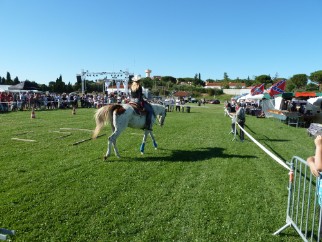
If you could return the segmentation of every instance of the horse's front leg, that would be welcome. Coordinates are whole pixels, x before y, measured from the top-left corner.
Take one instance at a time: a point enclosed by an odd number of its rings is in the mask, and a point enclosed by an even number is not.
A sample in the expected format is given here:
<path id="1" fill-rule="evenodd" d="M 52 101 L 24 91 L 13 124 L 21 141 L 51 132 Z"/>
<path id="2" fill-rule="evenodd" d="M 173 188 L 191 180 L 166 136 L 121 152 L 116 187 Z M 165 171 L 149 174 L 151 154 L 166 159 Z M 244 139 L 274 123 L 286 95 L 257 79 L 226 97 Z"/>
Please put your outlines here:
<path id="1" fill-rule="evenodd" d="M 157 148 L 157 143 L 156 142 L 153 134 L 152 131 L 149 131 L 150 136 L 153 142 L 153 145 L 156 150 Z"/>
<path id="2" fill-rule="evenodd" d="M 147 138 L 148 134 L 150 131 L 146 129 L 144 132 L 144 134 L 142 142 L 140 147 L 140 151 L 143 156 L 144 153 L 145 145 Z"/>

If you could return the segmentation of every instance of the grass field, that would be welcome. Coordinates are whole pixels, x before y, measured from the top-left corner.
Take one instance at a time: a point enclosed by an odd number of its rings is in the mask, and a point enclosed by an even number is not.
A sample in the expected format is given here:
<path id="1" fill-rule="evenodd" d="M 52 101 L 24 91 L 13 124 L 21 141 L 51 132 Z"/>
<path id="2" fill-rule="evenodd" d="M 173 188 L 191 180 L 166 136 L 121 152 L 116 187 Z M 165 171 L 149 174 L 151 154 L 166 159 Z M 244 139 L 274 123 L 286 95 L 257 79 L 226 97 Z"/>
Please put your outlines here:
<path id="1" fill-rule="evenodd" d="M 106 151 L 107 138 L 111 131 L 109 125 L 104 130 L 105 136 L 76 145 L 72 143 L 91 137 L 91 132 L 95 127 L 93 116 L 95 109 L 78 109 L 77 114 L 73 116 L 70 110 L 38 111 L 35 119 L 30 119 L 30 112 L 14 112 L 0 115 L 1 150 L 0 157 L 0 228 L 15 229 L 17 234 L 9 239 L 13 241 L 302 241 L 292 228 L 287 229 L 282 235 L 275 236 L 271 234 L 285 224 L 287 197 L 288 171 L 269 157 L 246 137 L 245 142 L 232 141 L 233 136 L 229 134 L 231 122 L 223 113 L 223 105 L 209 105 L 204 107 L 192 106 L 191 113 L 169 112 L 164 127 L 154 126 L 154 133 L 160 149 L 154 150 L 150 139 L 146 145 L 144 156 L 140 154 L 139 149 L 143 134 L 141 130 L 128 129 L 117 139 L 121 158 L 116 158 L 113 152 L 107 163 L 102 158 Z M 245 129 L 262 144 L 287 162 L 295 155 L 304 158 L 315 153 L 313 139 L 307 135 L 306 129 L 290 127 L 274 119 L 258 119 L 252 116 L 247 116 Z M 23 142 L 12 138 L 35 140 L 35 142 Z M 77 128 L 85 130 L 69 130 L 65 128 Z"/>

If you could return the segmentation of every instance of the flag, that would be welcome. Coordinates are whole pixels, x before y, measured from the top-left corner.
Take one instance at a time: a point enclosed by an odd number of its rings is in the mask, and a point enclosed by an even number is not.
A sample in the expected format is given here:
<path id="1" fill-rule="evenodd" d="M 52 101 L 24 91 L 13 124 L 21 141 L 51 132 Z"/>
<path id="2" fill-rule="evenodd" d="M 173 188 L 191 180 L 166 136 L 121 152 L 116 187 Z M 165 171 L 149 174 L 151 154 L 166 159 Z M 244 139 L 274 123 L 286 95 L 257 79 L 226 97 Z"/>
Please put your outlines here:
<path id="1" fill-rule="evenodd" d="M 275 95 L 284 93 L 286 84 L 286 80 L 284 80 L 286 79 L 282 80 L 274 84 L 269 88 L 267 92 L 268 92 L 270 96 L 274 96 Z"/>
<path id="2" fill-rule="evenodd" d="M 261 84 L 257 85 L 252 88 L 250 92 L 251 92 L 251 95 L 255 95 L 262 94 L 264 91 L 264 84 Z"/>

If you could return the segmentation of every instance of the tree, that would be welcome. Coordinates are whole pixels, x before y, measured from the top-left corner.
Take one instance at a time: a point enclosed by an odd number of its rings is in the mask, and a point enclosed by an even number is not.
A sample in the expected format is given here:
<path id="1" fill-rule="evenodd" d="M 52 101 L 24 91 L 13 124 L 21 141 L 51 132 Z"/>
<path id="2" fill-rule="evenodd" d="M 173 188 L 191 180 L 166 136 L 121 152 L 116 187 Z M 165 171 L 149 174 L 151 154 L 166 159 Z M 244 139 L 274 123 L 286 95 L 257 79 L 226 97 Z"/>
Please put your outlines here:
<path id="1" fill-rule="evenodd" d="M 296 85 L 290 80 L 289 79 L 286 83 L 285 91 L 288 92 L 292 92 L 296 89 Z"/>
<path id="2" fill-rule="evenodd" d="M 48 87 L 50 92 L 55 92 L 55 82 L 52 81 L 48 83 Z"/>
<path id="3" fill-rule="evenodd" d="M 229 82 L 230 80 L 230 79 L 227 73 L 225 72 L 224 71 L 224 76 L 223 81 L 225 82 Z"/>
<path id="4" fill-rule="evenodd" d="M 152 89 L 153 85 L 153 80 L 149 77 L 145 77 L 147 78 L 143 78 L 141 79 L 142 85 L 144 88 L 148 88 Z"/>
<path id="5" fill-rule="evenodd" d="M 295 85 L 297 89 L 304 88 L 307 84 L 308 78 L 306 74 L 298 74 L 294 75 L 290 78 L 291 82 Z"/>
<path id="6" fill-rule="evenodd" d="M 11 80 L 11 76 L 9 72 L 7 72 L 6 84 L 9 85 L 10 85 L 14 82 Z"/>
<path id="7" fill-rule="evenodd" d="M 274 78 L 273 77 L 273 82 L 274 82 L 278 79 L 279 75 L 278 72 L 276 72 Z"/>
<path id="8" fill-rule="evenodd" d="M 165 77 L 161 77 L 161 82 L 165 82 L 165 83 L 170 81 L 171 83 L 176 84 L 177 80 L 177 79 L 171 76 L 163 76 Z"/>
<path id="9" fill-rule="evenodd" d="M 176 82 L 175 84 L 179 84 L 183 82 L 186 82 L 186 79 L 184 78 L 178 78 L 177 77 Z"/>
<path id="10" fill-rule="evenodd" d="M 33 89 L 38 90 L 39 89 L 39 85 L 35 82 L 33 81 L 25 80 L 25 86 L 29 88 L 29 89 Z"/>
<path id="11" fill-rule="evenodd" d="M 313 83 L 309 83 L 306 87 L 306 91 L 319 91 L 319 85 Z"/>
<path id="12" fill-rule="evenodd" d="M 310 80 L 314 82 L 318 82 L 316 83 L 322 84 L 322 70 L 320 70 L 318 71 L 312 72 L 309 77 Z M 321 90 L 321 85 L 320 85 L 319 89 Z"/>
<path id="13" fill-rule="evenodd" d="M 62 93 L 66 91 L 66 89 L 65 91 L 66 87 L 65 83 L 62 81 L 62 77 L 60 74 L 60 77 L 56 79 L 56 82 L 49 82 L 49 84 L 48 88 L 50 92 Z"/>
<path id="14" fill-rule="evenodd" d="M 19 84 L 20 82 L 18 78 L 19 77 L 15 77 L 13 81 L 13 85 Z"/>
<path id="15" fill-rule="evenodd" d="M 65 92 L 69 93 L 73 92 L 73 87 L 70 82 L 69 82 L 66 87 L 66 88 Z"/>
<path id="16" fill-rule="evenodd" d="M 200 78 L 200 72 L 199 74 L 195 74 L 195 76 L 192 82 L 194 86 L 198 86 L 198 85 L 202 86 L 206 85 L 204 83 Z"/>
<path id="17" fill-rule="evenodd" d="M 207 88 L 207 92 L 209 96 L 214 96 L 215 94 L 215 89 L 211 88 Z"/>
<path id="18" fill-rule="evenodd" d="M 76 81 L 76 82 L 73 86 L 73 90 L 75 91 L 79 91 L 80 93 L 82 86 L 82 80 L 80 76 L 77 76 Z"/>
<path id="19" fill-rule="evenodd" d="M 249 79 L 245 79 L 244 82 L 246 86 L 247 87 L 252 86 L 253 82 L 253 81 L 248 78 Z"/>
<path id="20" fill-rule="evenodd" d="M 261 83 L 267 84 L 272 83 L 272 81 L 271 76 L 267 75 L 259 75 L 261 76 L 257 76 L 255 79 L 255 83 L 256 83 L 263 84 Z"/>
<path id="21" fill-rule="evenodd" d="M 322 81 L 322 70 L 318 70 L 320 71 L 313 72 L 310 74 L 309 79 L 314 82 L 320 83 L 321 85 Z"/>
<path id="22" fill-rule="evenodd" d="M 49 90 L 47 86 L 48 85 L 42 84 L 39 85 L 39 90 L 45 92 Z"/>

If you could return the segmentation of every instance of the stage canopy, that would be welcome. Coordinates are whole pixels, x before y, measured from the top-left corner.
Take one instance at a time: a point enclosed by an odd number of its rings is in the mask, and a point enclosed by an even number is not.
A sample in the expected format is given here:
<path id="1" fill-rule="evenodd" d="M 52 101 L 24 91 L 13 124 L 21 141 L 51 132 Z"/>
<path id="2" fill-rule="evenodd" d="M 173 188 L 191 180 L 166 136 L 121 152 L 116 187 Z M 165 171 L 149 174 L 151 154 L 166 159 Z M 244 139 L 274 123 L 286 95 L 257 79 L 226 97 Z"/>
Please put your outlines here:
<path id="1" fill-rule="evenodd" d="M 37 84 L 27 81 L 23 81 L 25 82 L 22 82 L 18 84 L 11 86 L 7 89 L 10 91 L 11 90 L 37 90 L 39 89 Z"/>

